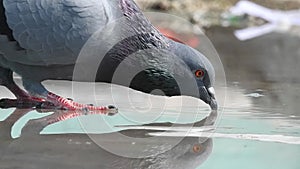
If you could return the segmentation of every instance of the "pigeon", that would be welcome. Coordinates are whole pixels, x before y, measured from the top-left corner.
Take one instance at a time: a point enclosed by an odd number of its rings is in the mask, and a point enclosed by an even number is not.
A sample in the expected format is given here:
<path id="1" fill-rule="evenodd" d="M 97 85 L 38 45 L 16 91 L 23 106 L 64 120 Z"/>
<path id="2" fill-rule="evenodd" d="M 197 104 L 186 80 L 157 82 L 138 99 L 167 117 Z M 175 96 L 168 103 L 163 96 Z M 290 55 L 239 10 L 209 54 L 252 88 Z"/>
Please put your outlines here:
<path id="1" fill-rule="evenodd" d="M 41 1 L 37 0 L 26 1 L 22 0 L 1 0 L 0 13 L 0 85 L 5 86 L 15 95 L 17 99 L 1 99 L 0 104 L 8 106 L 16 103 L 20 105 L 37 105 L 43 107 L 53 107 L 57 109 L 99 111 L 105 113 L 117 112 L 117 108 L 113 106 L 98 106 L 81 104 L 48 91 L 41 83 L 45 80 L 63 80 L 86 81 L 110 83 L 126 86 L 139 91 L 156 95 L 175 96 L 189 96 L 197 98 L 208 104 L 213 110 L 217 109 L 214 87 L 215 79 L 215 72 L 211 63 L 203 54 L 187 45 L 178 42 L 166 37 L 156 29 L 144 15 L 136 3 L 132 0 L 45 0 Z M 96 60 L 102 61 L 97 68 L 95 78 L 92 80 L 83 76 L 79 78 L 74 78 L 74 73 L 84 47 L 95 33 L 101 38 L 97 42 L 98 49 L 121 37 L 103 56 L 97 56 Z M 24 89 L 23 91 L 13 80 L 13 72 L 21 76 Z M 83 75 L 94 73 L 89 71 L 91 63 L 81 65 Z M 138 70 L 129 83 L 126 74 Z M 122 76 L 115 77 L 116 72 L 120 67 L 124 68 Z M 113 32 L 109 37 L 108 32 Z"/>

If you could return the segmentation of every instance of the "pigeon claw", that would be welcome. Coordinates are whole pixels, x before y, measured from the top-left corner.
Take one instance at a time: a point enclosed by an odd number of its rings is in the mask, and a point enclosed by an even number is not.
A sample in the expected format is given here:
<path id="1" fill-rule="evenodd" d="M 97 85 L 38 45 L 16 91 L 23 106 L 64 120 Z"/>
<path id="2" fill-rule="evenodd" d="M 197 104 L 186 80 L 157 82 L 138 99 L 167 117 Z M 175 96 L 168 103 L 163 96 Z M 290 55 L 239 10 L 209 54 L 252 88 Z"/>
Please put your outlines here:
<path id="1" fill-rule="evenodd" d="M 49 92 L 47 97 L 46 100 L 54 105 L 55 105 L 56 109 L 63 110 L 72 111 L 76 111 L 81 112 L 85 114 L 101 114 L 110 115 L 108 116 L 114 115 L 118 113 L 118 109 L 114 106 L 95 106 L 91 104 L 82 104 L 75 102 L 71 99 L 67 99 L 50 92 Z M 49 108 L 47 106 L 43 108 Z"/>
<path id="2" fill-rule="evenodd" d="M 37 109 L 37 111 L 42 112 L 50 112 L 54 110 L 70 111 L 74 111 L 80 113 L 84 115 L 95 114 L 101 114 L 111 116 L 115 115 L 118 113 L 118 109 L 114 106 L 113 105 L 105 106 L 95 106 L 91 104 L 82 104 L 74 102 L 72 99 L 66 99 L 62 97 L 52 94 L 50 98 L 50 96 L 45 99 L 38 98 L 34 97 L 27 97 L 15 99 L 1 99 L 0 102 L 0 108 L 6 109 L 10 108 L 29 109 L 27 108 Z"/>
<path id="3" fill-rule="evenodd" d="M 108 108 L 108 114 L 106 115 L 111 116 L 113 116 L 117 114 L 118 113 L 118 109 L 114 106 L 113 105 L 109 105 Z"/>

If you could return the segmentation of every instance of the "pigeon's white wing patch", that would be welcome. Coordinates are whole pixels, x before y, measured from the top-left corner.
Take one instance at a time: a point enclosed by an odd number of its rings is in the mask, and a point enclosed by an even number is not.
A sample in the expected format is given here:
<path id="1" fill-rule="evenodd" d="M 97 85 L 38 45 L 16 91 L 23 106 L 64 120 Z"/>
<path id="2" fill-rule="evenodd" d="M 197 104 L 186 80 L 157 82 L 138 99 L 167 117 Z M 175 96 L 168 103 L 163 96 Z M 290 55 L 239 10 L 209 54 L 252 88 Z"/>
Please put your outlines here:
<path id="1" fill-rule="evenodd" d="M 13 35 L 21 47 L 25 49 L 26 51 L 13 54 L 1 48 L 1 50 L 9 60 L 25 64 L 36 65 L 67 64 L 74 64 L 76 60 L 81 48 L 84 44 L 91 34 L 105 26 L 109 19 L 107 13 L 107 2 L 100 0 L 4 0 L 4 4 L 8 25 L 13 31 Z"/>

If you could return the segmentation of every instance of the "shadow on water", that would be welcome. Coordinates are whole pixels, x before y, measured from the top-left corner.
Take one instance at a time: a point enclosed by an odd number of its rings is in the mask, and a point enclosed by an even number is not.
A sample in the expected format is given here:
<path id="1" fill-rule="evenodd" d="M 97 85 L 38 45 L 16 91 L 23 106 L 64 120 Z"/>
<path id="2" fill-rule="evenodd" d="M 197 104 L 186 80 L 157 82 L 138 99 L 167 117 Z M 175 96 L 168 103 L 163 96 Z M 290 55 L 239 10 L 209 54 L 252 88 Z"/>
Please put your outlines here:
<path id="1" fill-rule="evenodd" d="M 152 168 L 163 169 L 167 168 L 180 169 L 195 169 L 205 161 L 211 153 L 213 147 L 212 138 L 190 137 L 182 137 L 180 142 L 173 147 L 169 148 L 173 144 L 174 137 L 156 137 L 155 142 L 151 141 L 136 145 L 130 142 L 130 138 L 139 138 L 150 137 L 148 133 L 157 131 L 138 129 L 129 129 L 118 132 L 114 132 L 105 134 L 99 134 L 92 136 L 103 140 L 114 146 L 121 151 L 126 151 L 129 153 L 134 149 L 133 151 L 154 152 L 154 155 L 147 156 L 139 158 L 132 158 L 120 156 L 109 152 L 99 146 L 86 134 L 66 134 L 40 135 L 39 133 L 47 126 L 70 118 L 82 115 L 80 112 L 66 111 L 57 111 L 52 114 L 39 119 L 31 120 L 22 128 L 21 136 L 14 140 L 11 135 L 13 125 L 24 116 L 34 110 L 28 109 L 15 109 L 4 121 L 0 122 L 0 159 L 1 169 L 22 168 L 40 169 L 46 166 L 50 168 L 61 168 L 65 169 L 70 168 L 85 168 L 126 169 L 130 168 L 135 169 L 148 169 Z M 119 134 L 128 136 L 129 140 L 120 140 Z M 158 123 L 154 125 L 168 126 L 173 124 L 169 123 Z M 195 124 L 204 124 L 202 120 Z"/>

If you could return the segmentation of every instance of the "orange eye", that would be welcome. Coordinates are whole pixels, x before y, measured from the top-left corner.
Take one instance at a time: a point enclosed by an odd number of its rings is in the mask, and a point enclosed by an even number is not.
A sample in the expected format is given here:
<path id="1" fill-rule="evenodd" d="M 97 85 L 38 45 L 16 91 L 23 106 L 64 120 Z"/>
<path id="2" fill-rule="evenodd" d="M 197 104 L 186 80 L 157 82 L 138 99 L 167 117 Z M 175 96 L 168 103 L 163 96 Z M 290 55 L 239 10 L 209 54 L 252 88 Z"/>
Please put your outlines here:
<path id="1" fill-rule="evenodd" d="M 195 71 L 195 76 L 199 78 L 203 77 L 204 75 L 204 71 L 202 70 L 199 70 Z"/>
<path id="2" fill-rule="evenodd" d="M 201 152 L 202 148 L 201 149 L 201 145 L 197 145 L 199 144 L 193 146 L 193 151 L 194 153 L 198 153 Z"/>

